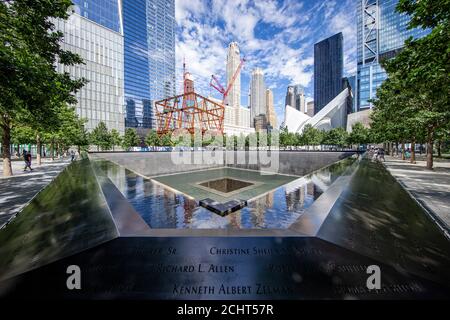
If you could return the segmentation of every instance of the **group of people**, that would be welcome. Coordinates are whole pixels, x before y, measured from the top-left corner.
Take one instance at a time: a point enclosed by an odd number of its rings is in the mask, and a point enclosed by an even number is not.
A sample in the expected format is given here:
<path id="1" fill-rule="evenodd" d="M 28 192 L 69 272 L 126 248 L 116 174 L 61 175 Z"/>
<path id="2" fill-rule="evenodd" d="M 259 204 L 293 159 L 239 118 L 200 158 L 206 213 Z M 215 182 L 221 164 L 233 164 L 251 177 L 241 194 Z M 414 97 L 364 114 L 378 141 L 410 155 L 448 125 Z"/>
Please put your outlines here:
<path id="1" fill-rule="evenodd" d="M 23 171 L 26 172 L 28 168 L 31 172 L 32 171 L 34 170 L 31 168 L 32 160 L 32 156 L 31 152 L 24 149 L 22 153 L 22 157 L 25 163 L 25 166 Z M 74 151 L 72 149 L 70 152 L 71 160 L 72 162 L 75 161 L 76 157 L 76 155 Z"/>
<path id="2" fill-rule="evenodd" d="M 372 147 L 369 152 L 371 154 L 373 162 L 374 161 L 386 161 L 385 158 L 385 152 L 383 148 L 377 148 L 375 149 Z"/>

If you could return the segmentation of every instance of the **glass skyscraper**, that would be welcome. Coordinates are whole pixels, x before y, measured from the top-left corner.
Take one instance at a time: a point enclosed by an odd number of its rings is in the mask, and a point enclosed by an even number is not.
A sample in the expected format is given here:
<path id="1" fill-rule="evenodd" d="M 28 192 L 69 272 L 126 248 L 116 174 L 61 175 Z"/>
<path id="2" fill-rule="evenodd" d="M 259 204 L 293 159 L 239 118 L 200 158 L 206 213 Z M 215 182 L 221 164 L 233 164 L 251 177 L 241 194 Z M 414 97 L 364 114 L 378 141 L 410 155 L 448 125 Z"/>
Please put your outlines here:
<path id="1" fill-rule="evenodd" d="M 121 13 L 120 0 L 71 0 L 77 7 L 76 13 L 105 27 L 117 32 L 121 32 L 122 28 L 121 19 Z"/>
<path id="2" fill-rule="evenodd" d="M 381 59 L 394 57 L 403 46 L 405 40 L 410 37 L 419 38 L 427 34 L 430 31 L 421 29 L 408 29 L 409 16 L 395 12 L 398 0 L 357 0 L 357 58 L 358 62 L 357 81 L 357 104 L 358 110 L 364 110 L 372 107 L 368 100 L 375 98 L 377 89 L 383 82 L 387 76 L 380 64 Z"/>
<path id="3" fill-rule="evenodd" d="M 175 33 L 176 29 L 175 12 L 175 0 L 122 0 L 123 13 L 125 64 L 125 92 L 126 114 L 126 127 L 142 128 L 146 129 L 154 127 L 155 122 L 153 110 L 154 102 L 176 94 L 175 61 Z"/>
<path id="4" fill-rule="evenodd" d="M 118 0 L 74 0 L 74 5 L 71 9 L 73 13 L 67 21 L 59 20 L 54 21 L 57 29 L 63 32 L 64 36 L 61 44 L 63 48 L 79 54 L 84 60 L 83 64 L 68 66 L 58 64 L 56 69 L 60 72 L 69 72 L 73 77 L 78 78 L 83 77 L 89 81 L 76 95 L 78 102 L 74 109 L 80 117 L 87 119 L 86 129 L 90 131 L 97 126 L 99 122 L 104 122 L 109 130 L 114 129 L 118 130 L 122 135 L 125 131 L 124 118 L 124 41 L 122 33 L 120 5 Z"/>
<path id="5" fill-rule="evenodd" d="M 343 73 L 343 33 L 340 33 L 316 43 L 314 47 L 314 99 L 315 115 L 337 96 L 341 93 L 343 89 L 342 85 Z"/>

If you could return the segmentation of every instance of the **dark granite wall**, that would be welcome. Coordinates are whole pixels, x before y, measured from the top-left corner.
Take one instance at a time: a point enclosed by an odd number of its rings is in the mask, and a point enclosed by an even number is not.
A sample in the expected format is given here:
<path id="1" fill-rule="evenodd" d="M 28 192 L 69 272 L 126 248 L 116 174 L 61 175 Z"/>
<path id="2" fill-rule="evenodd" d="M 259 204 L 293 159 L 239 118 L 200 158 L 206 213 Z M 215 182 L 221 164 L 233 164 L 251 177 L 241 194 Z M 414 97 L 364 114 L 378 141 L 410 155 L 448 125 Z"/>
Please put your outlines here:
<path id="1" fill-rule="evenodd" d="M 220 152 L 210 153 L 195 152 L 191 154 L 189 163 L 174 163 L 172 152 L 141 152 L 119 153 L 92 153 L 90 157 L 99 157 L 114 162 L 140 174 L 148 177 L 219 167 L 227 166 L 256 170 L 260 170 L 302 176 L 336 162 L 354 154 L 353 152 L 305 152 L 285 151 L 270 153 L 264 152 L 260 153 L 260 160 L 256 151 L 248 152 L 240 151 L 236 152 L 230 151 L 224 153 Z M 212 155 L 216 161 L 211 161 L 210 157 L 203 157 L 201 156 Z"/>

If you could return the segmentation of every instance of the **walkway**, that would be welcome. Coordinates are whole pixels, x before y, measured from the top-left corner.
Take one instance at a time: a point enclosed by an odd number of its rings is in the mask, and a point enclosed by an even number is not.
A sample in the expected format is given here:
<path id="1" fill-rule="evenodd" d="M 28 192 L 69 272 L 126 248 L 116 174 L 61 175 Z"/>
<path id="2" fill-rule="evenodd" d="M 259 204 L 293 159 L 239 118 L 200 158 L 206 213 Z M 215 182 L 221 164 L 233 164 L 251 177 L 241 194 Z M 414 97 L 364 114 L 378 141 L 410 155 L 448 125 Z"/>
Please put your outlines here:
<path id="1" fill-rule="evenodd" d="M 407 161 L 403 161 L 394 157 L 386 157 L 386 161 L 385 165 L 390 172 L 413 196 L 417 200 L 433 215 L 441 226 L 447 229 L 447 233 L 449 233 L 450 227 L 450 160 L 445 160 L 437 159 L 434 163 L 434 171 L 426 170 L 426 162 L 422 160 L 417 161 L 417 164 L 412 164 Z"/>
<path id="2" fill-rule="evenodd" d="M 56 160 L 52 162 L 51 160 L 44 159 L 41 166 L 32 166 L 34 170 L 33 172 L 23 172 L 23 161 L 13 161 L 12 164 L 14 177 L 3 177 L 3 164 L 0 160 L 0 229 L 28 204 L 30 200 L 53 180 L 70 162 L 66 160 Z"/>

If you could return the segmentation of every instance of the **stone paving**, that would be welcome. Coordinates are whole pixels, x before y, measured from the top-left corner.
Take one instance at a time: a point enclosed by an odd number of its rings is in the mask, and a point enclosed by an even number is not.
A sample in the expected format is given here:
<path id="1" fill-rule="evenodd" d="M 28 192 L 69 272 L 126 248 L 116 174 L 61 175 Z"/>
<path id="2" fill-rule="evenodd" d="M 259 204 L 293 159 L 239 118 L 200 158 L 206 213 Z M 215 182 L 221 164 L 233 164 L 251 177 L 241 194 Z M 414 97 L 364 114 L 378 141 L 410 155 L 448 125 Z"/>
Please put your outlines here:
<path id="1" fill-rule="evenodd" d="M 407 161 L 403 161 L 394 157 L 386 157 L 385 165 L 390 172 L 418 202 L 420 202 L 425 209 L 431 213 L 443 229 L 446 229 L 447 235 L 450 233 L 450 160 L 437 159 L 434 163 L 434 169 L 431 171 L 426 169 L 426 162 L 420 158 L 415 165 Z"/>
<path id="2" fill-rule="evenodd" d="M 40 167 L 36 165 L 34 160 L 32 165 L 33 171 L 23 172 L 24 165 L 23 161 L 12 161 L 13 175 L 12 177 L 3 177 L 3 164 L 0 160 L 0 229 L 6 224 L 29 203 L 32 199 L 37 194 L 53 180 L 70 162 L 69 160 L 57 160 L 53 161 L 44 159 Z"/>

